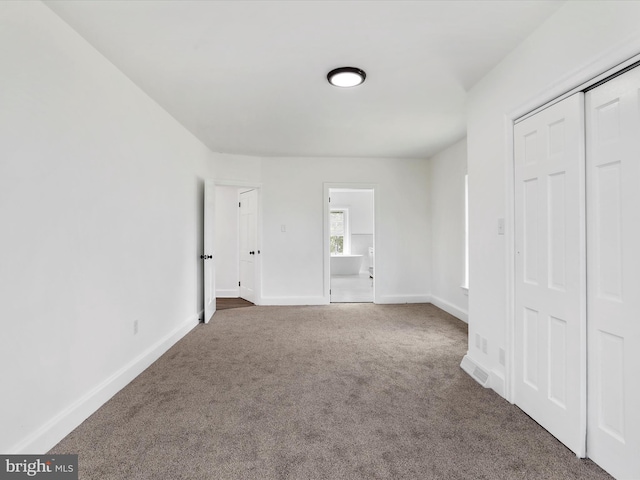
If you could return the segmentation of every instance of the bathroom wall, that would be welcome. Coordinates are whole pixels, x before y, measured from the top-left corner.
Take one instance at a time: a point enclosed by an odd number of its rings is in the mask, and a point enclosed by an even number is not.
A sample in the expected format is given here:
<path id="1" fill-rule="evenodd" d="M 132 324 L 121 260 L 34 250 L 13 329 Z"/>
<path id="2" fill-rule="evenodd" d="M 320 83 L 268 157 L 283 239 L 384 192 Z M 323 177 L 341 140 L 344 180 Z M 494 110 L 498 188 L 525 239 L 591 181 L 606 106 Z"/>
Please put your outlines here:
<path id="1" fill-rule="evenodd" d="M 363 255 L 363 260 L 360 271 L 364 273 L 368 271 L 369 263 L 369 247 L 373 247 L 374 237 L 374 200 L 373 191 L 369 190 L 357 190 L 345 191 L 340 190 L 331 192 L 331 208 L 348 208 L 349 212 L 351 255 Z"/>

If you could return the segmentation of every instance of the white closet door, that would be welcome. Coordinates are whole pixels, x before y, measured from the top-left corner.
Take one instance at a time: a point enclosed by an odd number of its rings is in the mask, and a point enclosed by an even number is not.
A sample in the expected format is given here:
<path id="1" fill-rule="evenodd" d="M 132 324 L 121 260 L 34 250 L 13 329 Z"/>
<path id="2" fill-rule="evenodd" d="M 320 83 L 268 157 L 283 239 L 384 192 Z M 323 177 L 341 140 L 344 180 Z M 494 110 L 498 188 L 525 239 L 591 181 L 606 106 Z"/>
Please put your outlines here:
<path id="1" fill-rule="evenodd" d="M 585 456 L 586 430 L 586 319 L 584 192 L 584 96 L 580 92 L 520 122 L 514 127 L 515 155 L 515 227 L 516 244 L 515 301 L 514 400 L 519 407 L 579 456 Z"/>
<path id="2" fill-rule="evenodd" d="M 618 479 L 640 479 L 640 111 L 640 69 L 636 68 L 586 93 L 587 149 L 588 331 L 588 399 L 588 456 Z"/>

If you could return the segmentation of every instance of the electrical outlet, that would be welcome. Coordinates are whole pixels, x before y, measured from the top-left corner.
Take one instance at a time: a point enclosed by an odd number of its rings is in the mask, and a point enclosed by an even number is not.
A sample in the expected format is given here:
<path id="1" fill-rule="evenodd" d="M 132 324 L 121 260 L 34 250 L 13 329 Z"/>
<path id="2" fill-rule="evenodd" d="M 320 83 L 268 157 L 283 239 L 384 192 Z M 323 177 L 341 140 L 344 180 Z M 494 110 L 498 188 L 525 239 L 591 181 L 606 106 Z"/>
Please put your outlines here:
<path id="1" fill-rule="evenodd" d="M 488 350 L 488 342 L 486 338 L 483 338 L 482 341 L 482 350 L 484 354 L 487 354 Z"/>
<path id="2" fill-rule="evenodd" d="M 476 348 L 480 349 L 481 347 L 481 337 L 477 332 L 475 335 L 475 344 Z"/>
<path id="3" fill-rule="evenodd" d="M 499 363 L 504 366 L 505 366 L 505 350 L 502 348 L 500 348 L 499 351 Z"/>
<path id="4" fill-rule="evenodd" d="M 138 332 L 139 328 L 139 323 L 137 319 L 133 321 L 133 333 L 135 336 Z"/>

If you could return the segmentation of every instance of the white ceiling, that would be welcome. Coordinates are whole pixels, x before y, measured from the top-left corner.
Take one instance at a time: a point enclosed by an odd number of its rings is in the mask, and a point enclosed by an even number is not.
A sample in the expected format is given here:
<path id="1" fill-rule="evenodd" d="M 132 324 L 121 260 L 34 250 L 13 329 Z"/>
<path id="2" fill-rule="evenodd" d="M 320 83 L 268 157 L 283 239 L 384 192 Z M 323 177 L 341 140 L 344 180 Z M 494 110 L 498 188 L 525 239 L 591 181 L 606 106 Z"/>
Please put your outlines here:
<path id="1" fill-rule="evenodd" d="M 465 98 L 467 90 L 565 2 L 556 0 L 500 1 L 204 1 L 106 0 L 80 1 L 59 0 L 44 2 L 57 14 L 213 151 L 263 156 L 312 156 L 426 158 L 465 136 Z M 326 82 L 327 71 L 340 66 L 356 66 L 367 71 L 365 84 L 351 89 L 337 89 Z"/>

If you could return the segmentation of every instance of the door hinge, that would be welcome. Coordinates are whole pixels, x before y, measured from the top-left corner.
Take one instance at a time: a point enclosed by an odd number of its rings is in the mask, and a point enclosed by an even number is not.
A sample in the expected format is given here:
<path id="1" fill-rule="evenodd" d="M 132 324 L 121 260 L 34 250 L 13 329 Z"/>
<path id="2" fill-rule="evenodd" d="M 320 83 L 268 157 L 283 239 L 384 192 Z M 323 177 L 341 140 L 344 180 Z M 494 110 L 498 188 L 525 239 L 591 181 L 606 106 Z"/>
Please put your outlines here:
<path id="1" fill-rule="evenodd" d="M 239 209 L 241 206 L 241 202 L 239 202 Z"/>

